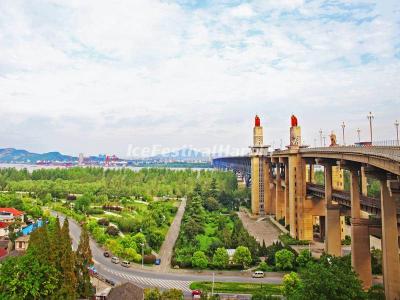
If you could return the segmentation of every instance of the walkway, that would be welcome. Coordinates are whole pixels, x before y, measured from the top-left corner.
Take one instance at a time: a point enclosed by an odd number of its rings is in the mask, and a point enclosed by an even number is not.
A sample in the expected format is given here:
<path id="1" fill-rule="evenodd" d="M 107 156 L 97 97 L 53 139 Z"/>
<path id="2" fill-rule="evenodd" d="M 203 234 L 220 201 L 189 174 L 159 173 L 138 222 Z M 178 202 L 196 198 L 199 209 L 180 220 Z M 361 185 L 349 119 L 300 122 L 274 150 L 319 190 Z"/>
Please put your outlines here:
<path id="1" fill-rule="evenodd" d="M 185 211 L 186 203 L 186 198 L 183 198 L 180 205 L 175 217 L 169 229 L 162 246 L 159 253 L 159 257 L 161 260 L 161 265 L 156 268 L 162 272 L 167 272 L 170 268 L 170 264 L 172 256 L 173 248 L 178 237 L 180 229 L 182 218 Z"/>
<path id="2" fill-rule="evenodd" d="M 265 241 L 266 246 L 270 245 L 277 240 L 279 235 L 280 235 L 280 231 L 272 224 L 268 220 L 260 219 L 251 219 L 246 211 L 239 211 L 238 215 L 247 231 L 261 244 Z"/>

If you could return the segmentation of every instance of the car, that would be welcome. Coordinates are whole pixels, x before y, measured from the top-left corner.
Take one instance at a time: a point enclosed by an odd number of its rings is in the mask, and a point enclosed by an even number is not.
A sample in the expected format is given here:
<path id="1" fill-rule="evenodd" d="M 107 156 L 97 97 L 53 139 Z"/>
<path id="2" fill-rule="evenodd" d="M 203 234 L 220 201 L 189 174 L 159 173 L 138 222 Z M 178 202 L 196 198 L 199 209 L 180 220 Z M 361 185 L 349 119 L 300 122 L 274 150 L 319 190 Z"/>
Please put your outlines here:
<path id="1" fill-rule="evenodd" d="M 106 251 L 103 253 L 104 257 L 110 257 L 110 253 L 107 251 Z"/>
<path id="2" fill-rule="evenodd" d="M 130 262 L 128 261 L 122 261 L 121 264 L 124 268 L 125 267 L 129 268 L 130 266 Z"/>
<path id="3" fill-rule="evenodd" d="M 264 272 L 262 271 L 255 271 L 252 275 L 253 278 L 263 278 L 264 276 Z"/>
<path id="4" fill-rule="evenodd" d="M 117 257 L 112 257 L 111 260 L 112 263 L 119 264 L 119 258 Z"/>

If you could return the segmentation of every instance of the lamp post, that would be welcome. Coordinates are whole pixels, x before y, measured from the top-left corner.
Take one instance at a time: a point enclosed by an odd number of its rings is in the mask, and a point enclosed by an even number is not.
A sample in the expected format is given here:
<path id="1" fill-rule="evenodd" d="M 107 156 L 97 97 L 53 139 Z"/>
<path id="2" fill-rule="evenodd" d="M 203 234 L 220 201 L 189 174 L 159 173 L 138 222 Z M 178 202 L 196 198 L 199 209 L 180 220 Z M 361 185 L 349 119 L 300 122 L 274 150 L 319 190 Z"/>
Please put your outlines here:
<path id="1" fill-rule="evenodd" d="M 358 127 L 357 131 L 358 139 L 359 144 L 361 142 L 360 139 L 360 133 L 361 131 Z"/>
<path id="2" fill-rule="evenodd" d="M 326 137 L 324 134 L 323 139 L 323 145 L 325 148 L 326 144 Z"/>
<path id="3" fill-rule="evenodd" d="M 370 140 L 372 146 L 373 137 L 372 128 L 372 121 L 374 118 L 374 114 L 373 116 L 372 112 L 369 112 L 368 116 L 367 114 L 367 119 L 369 120 L 370 130 Z"/>
<path id="4" fill-rule="evenodd" d="M 345 130 L 346 124 L 345 126 L 344 120 L 341 125 L 342 131 L 342 139 L 343 145 L 346 145 L 345 140 Z"/>
<path id="5" fill-rule="evenodd" d="M 399 122 L 397 119 L 394 124 L 396 128 L 396 134 L 397 146 L 398 146 L 400 145 L 399 142 Z"/>
<path id="6" fill-rule="evenodd" d="M 144 243 L 140 243 L 142 250 L 142 270 L 144 267 Z"/>
<path id="7" fill-rule="evenodd" d="M 320 136 L 320 145 L 322 148 L 323 143 L 322 145 L 323 140 L 322 133 L 323 133 L 321 128 L 319 132 Z"/>

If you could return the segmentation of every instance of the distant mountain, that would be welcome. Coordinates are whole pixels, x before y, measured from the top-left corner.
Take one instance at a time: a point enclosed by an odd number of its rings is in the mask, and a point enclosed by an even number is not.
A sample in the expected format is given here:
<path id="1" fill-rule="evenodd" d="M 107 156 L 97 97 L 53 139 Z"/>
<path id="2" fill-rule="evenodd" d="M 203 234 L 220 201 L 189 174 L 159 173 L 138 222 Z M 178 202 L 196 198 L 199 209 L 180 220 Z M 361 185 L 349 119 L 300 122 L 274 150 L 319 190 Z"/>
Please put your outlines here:
<path id="1" fill-rule="evenodd" d="M 7 163 L 11 162 L 24 163 L 35 163 L 38 161 L 61 161 L 59 162 L 76 161 L 78 158 L 68 155 L 64 155 L 59 152 L 49 152 L 40 154 L 38 153 L 34 153 L 24 150 L 17 149 L 11 148 L 0 149 L 0 162 Z"/>
<path id="2" fill-rule="evenodd" d="M 184 161 L 196 161 L 203 160 L 201 161 L 209 160 L 210 156 L 209 155 L 192 149 L 186 148 L 173 152 L 171 152 L 154 156 L 147 158 L 147 160 L 158 160 L 163 161 L 167 160 Z"/>

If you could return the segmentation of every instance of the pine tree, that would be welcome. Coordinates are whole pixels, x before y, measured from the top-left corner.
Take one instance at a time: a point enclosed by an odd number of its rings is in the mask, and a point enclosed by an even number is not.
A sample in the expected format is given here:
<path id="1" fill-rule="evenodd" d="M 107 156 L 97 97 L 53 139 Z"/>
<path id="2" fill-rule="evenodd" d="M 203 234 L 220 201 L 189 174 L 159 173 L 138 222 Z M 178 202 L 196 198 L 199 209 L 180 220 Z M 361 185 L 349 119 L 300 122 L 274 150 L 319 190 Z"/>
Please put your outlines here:
<path id="1" fill-rule="evenodd" d="M 89 242 L 89 237 L 88 232 L 85 225 L 82 229 L 80 240 L 76 254 L 75 270 L 78 281 L 78 292 L 79 296 L 87 298 L 93 295 L 92 285 L 90 281 L 90 277 L 88 267 L 93 263 L 92 259 L 92 255 Z"/>
<path id="2" fill-rule="evenodd" d="M 55 221 L 50 223 L 49 230 L 49 237 L 51 253 L 50 254 L 50 259 L 59 272 L 62 272 L 61 264 L 61 260 L 63 253 L 62 245 L 61 240 L 61 231 L 59 218 L 57 217 Z"/>
<path id="3" fill-rule="evenodd" d="M 60 241 L 61 251 L 62 251 L 60 264 L 62 271 L 61 285 L 59 291 L 59 298 L 64 299 L 76 299 L 77 279 L 75 273 L 75 255 L 72 250 L 71 243 L 71 239 L 69 233 L 69 223 L 67 218 L 66 218 L 63 225 L 61 230 Z"/>

